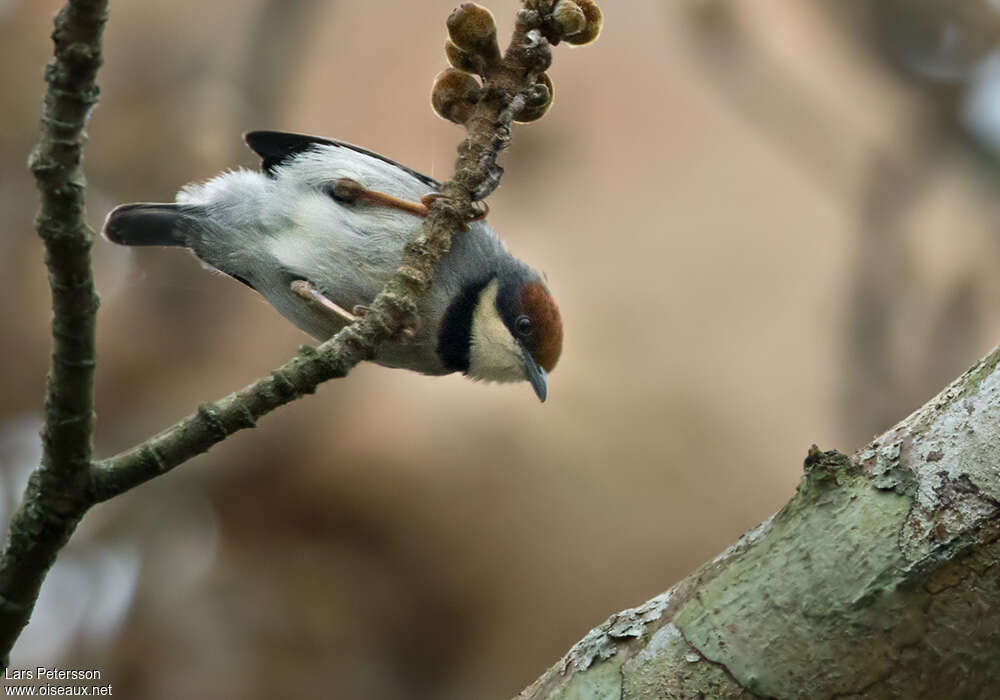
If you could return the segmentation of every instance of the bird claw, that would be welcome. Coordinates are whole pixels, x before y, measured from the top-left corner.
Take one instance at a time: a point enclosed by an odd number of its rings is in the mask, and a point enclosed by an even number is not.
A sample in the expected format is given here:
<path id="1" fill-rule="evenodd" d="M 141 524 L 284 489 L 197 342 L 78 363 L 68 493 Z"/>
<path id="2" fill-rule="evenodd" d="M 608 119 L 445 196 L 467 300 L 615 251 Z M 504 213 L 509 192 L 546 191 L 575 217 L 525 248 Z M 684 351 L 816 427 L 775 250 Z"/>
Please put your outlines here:
<path id="1" fill-rule="evenodd" d="M 489 205 L 483 201 L 477 201 L 472 203 L 474 209 L 473 214 L 467 221 L 467 223 L 473 223 L 485 219 L 489 212 Z M 435 200 L 447 196 L 439 193 L 431 193 L 421 197 L 421 205 L 426 209 L 428 214 L 430 207 Z"/>

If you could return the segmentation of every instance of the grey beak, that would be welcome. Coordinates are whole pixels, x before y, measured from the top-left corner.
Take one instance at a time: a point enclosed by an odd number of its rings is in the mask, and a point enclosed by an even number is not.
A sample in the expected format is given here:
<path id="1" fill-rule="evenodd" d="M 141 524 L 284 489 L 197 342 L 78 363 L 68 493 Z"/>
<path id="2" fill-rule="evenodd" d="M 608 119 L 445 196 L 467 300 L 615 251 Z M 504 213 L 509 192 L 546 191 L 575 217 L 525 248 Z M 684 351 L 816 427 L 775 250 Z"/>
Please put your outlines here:
<path id="1" fill-rule="evenodd" d="M 525 373 L 535 392 L 541 402 L 545 402 L 547 395 L 547 376 L 546 371 L 535 362 L 529 351 L 522 346 L 522 351 Z"/>

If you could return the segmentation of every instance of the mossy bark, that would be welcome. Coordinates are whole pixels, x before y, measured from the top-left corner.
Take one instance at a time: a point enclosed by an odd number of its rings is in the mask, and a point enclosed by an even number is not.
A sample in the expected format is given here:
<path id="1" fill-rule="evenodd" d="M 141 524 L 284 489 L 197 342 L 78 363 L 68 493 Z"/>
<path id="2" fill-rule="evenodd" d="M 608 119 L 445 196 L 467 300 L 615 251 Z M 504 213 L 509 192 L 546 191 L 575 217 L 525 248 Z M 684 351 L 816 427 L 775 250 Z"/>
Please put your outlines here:
<path id="1" fill-rule="evenodd" d="M 852 456 L 811 449 L 797 493 L 784 508 L 668 592 L 637 608 L 619 613 L 594 630 L 518 698 L 522 700 L 604 698 L 1000 698 L 1000 494 L 1000 348 L 908 418 Z"/>

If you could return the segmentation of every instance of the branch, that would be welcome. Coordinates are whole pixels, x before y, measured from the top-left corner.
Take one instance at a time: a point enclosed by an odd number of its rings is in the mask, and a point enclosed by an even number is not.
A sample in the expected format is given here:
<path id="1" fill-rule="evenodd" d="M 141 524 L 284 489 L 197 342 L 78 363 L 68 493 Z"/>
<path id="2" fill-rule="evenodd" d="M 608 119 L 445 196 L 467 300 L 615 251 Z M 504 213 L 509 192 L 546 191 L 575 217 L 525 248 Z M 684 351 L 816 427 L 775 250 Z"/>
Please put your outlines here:
<path id="1" fill-rule="evenodd" d="M 32 473 L 20 508 L 11 521 L 7 545 L 0 561 L 0 651 L 6 668 L 7 653 L 27 621 L 44 576 L 88 506 L 85 487 L 89 476 L 94 418 L 93 391 L 97 298 L 91 270 L 90 251 L 93 237 L 84 220 L 84 178 L 81 165 L 85 123 L 97 99 L 96 73 L 101 63 L 101 37 L 106 18 L 106 0 L 72 0 L 55 17 L 54 56 L 44 71 L 48 87 L 44 101 L 41 139 L 29 162 L 41 194 L 41 205 L 35 228 L 44 242 L 53 304 L 53 351 L 47 382 L 42 436 L 43 454 L 40 466 Z"/>
<path id="2" fill-rule="evenodd" d="M 518 698 L 524 700 L 583 697 L 634 698 L 741 698 L 996 697 L 1000 689 L 1000 638 L 995 634 L 1000 619 L 1000 357 L 1000 347 L 913 414 L 851 457 L 812 448 L 805 461 L 805 472 L 795 496 L 784 508 L 672 589 L 637 608 L 618 613 L 592 631 Z"/>
<path id="3" fill-rule="evenodd" d="M 70 0 L 56 18 L 55 58 L 46 72 L 48 86 L 41 142 L 31 162 L 43 196 L 37 228 L 46 243 L 55 311 L 53 365 L 46 404 L 45 450 L 43 462 L 32 474 L 22 502 L 11 523 L 9 538 L 0 565 L 0 649 L 6 667 L 9 651 L 30 616 L 40 586 L 52 562 L 88 508 L 174 468 L 241 429 L 253 427 L 261 416 L 315 389 L 323 381 L 344 376 L 360 361 L 372 358 L 380 344 L 390 340 L 405 341 L 417 322 L 416 309 L 432 283 L 435 267 L 449 249 L 452 237 L 473 217 L 473 202 L 491 194 L 503 174 L 496 158 L 509 142 L 512 120 L 538 118 L 551 100 L 551 84 L 540 76 L 551 61 L 550 43 L 593 41 L 600 29 L 600 14 L 592 0 L 524 0 L 508 50 L 500 56 L 492 14 L 469 2 L 449 17 L 449 30 L 459 51 L 448 54 L 473 62 L 484 83 L 473 90 L 456 96 L 465 102 L 461 117 L 446 115 L 466 126 L 466 137 L 459 147 L 454 177 L 443 185 L 414 241 L 405 247 L 401 265 L 364 316 L 315 349 L 305 347 L 267 377 L 198 410 L 174 426 L 124 453 L 92 464 L 94 339 L 96 302 L 89 257 L 92 236 L 83 221 L 83 176 L 80 167 L 84 122 L 96 100 L 95 75 L 100 62 L 101 33 L 106 17 L 106 1 Z M 441 85 L 435 85 L 434 104 L 439 104 Z"/>

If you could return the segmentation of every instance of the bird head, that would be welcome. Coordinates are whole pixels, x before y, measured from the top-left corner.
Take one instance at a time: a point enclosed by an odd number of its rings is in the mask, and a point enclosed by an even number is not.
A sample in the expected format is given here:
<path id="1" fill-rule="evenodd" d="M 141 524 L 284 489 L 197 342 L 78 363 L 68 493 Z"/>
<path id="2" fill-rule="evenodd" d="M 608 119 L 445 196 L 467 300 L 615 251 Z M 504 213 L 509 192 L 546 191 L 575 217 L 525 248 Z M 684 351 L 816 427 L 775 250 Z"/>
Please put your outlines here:
<path id="1" fill-rule="evenodd" d="M 561 353 L 563 333 L 559 309 L 541 278 L 530 269 L 516 266 L 465 287 L 452 301 L 447 311 L 439 334 L 438 353 L 449 368 L 461 371 L 472 379 L 502 382 L 528 381 L 541 401 L 547 397 L 547 375 L 555 366 Z"/>

